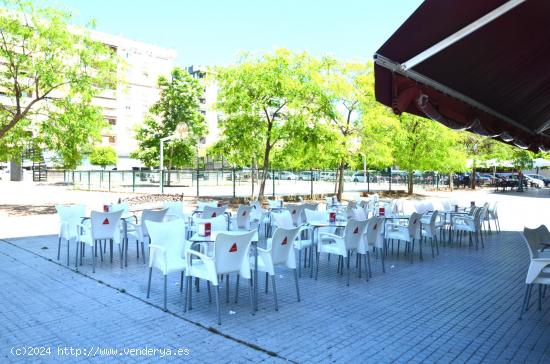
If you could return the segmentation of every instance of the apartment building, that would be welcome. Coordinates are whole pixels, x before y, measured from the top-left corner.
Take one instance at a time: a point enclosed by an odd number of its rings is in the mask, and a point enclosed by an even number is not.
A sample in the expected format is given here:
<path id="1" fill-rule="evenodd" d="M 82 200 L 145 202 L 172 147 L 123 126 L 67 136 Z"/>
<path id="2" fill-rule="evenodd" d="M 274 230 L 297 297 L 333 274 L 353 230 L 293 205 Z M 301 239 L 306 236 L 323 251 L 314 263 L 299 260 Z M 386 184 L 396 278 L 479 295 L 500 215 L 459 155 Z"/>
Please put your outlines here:
<path id="1" fill-rule="evenodd" d="M 128 39 L 123 37 L 100 32 L 92 31 L 90 35 L 94 39 L 111 47 L 124 62 L 119 71 L 123 81 L 118 85 L 116 90 L 108 90 L 94 100 L 95 104 L 102 107 L 105 118 L 111 124 L 111 128 L 104 132 L 102 144 L 114 147 L 118 155 L 117 169 L 126 170 L 141 165 L 140 161 L 129 158 L 129 154 L 138 147 L 135 137 L 135 130 L 142 122 L 151 105 L 159 99 L 159 90 L 157 86 L 157 80 L 160 75 L 168 76 L 175 65 L 176 51 L 172 49 L 163 48 L 153 45 Z M 86 164 L 82 168 L 90 168 Z"/>

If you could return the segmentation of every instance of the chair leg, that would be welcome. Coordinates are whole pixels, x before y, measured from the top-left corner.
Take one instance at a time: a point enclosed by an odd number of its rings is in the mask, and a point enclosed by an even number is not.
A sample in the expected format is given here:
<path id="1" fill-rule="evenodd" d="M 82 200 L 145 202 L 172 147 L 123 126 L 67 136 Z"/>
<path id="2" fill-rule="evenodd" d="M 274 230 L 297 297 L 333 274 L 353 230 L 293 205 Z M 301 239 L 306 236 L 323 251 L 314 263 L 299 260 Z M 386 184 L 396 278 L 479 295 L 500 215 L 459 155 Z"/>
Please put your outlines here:
<path id="1" fill-rule="evenodd" d="M 439 241 L 436 235 L 435 239 L 436 253 L 439 257 Z"/>
<path id="2" fill-rule="evenodd" d="M 299 286 L 298 281 L 298 275 L 296 269 L 294 269 L 294 274 L 296 290 L 297 297 L 297 301 L 299 302 L 301 301 L 300 296 Z"/>
<path id="3" fill-rule="evenodd" d="M 61 241 L 61 237 L 59 237 L 58 242 L 58 247 L 57 260 L 60 260 L 60 251 Z"/>
<path id="4" fill-rule="evenodd" d="M 269 279 L 269 275 L 266 271 L 265 276 L 265 291 L 266 295 L 268 293 Z"/>
<path id="5" fill-rule="evenodd" d="M 229 298 L 230 294 L 229 294 L 230 289 L 229 274 L 227 274 L 226 277 L 226 303 L 229 303 L 230 299 Z"/>
<path id="6" fill-rule="evenodd" d="M 350 254 L 348 251 L 347 262 L 347 286 L 349 286 L 350 278 Z"/>
<path id="7" fill-rule="evenodd" d="M 95 273 L 95 267 L 96 255 L 94 254 L 92 254 L 93 266 L 93 273 Z M 97 241 L 94 241 L 94 246 L 97 252 Z"/>
<path id="8" fill-rule="evenodd" d="M 212 301 L 211 292 L 211 288 L 210 281 L 207 281 L 207 288 L 209 303 L 213 302 Z"/>
<path id="9" fill-rule="evenodd" d="M 356 266 L 358 269 L 358 278 L 361 278 L 361 263 L 360 254 L 357 254 L 356 259 Z M 368 272 L 366 272 L 366 275 L 368 275 Z"/>
<path id="10" fill-rule="evenodd" d="M 120 267 L 123 268 L 123 256 L 122 245 L 120 244 L 118 244 L 120 259 Z"/>
<path id="11" fill-rule="evenodd" d="M 481 240 L 481 245 L 483 249 L 484 247 L 484 240 L 482 231 L 480 232 Z"/>
<path id="12" fill-rule="evenodd" d="M 185 285 L 184 304 L 184 312 L 187 312 L 188 301 L 189 297 L 189 288 L 190 276 L 186 276 L 185 279 Z"/>
<path id="13" fill-rule="evenodd" d="M 78 269 L 79 252 L 79 245 L 81 244 L 80 242 L 76 242 L 76 246 L 75 249 L 76 247 L 75 258 L 75 268 Z"/>
<path id="14" fill-rule="evenodd" d="M 274 275 L 270 277 L 272 278 L 272 280 L 273 292 L 275 308 L 275 311 L 278 311 L 277 293 L 276 287 L 275 276 L 276 275 Z"/>
<path id="15" fill-rule="evenodd" d="M 184 275 L 184 271 L 181 271 L 180 278 L 180 293 L 184 292 L 183 291 L 183 285 Z"/>
<path id="16" fill-rule="evenodd" d="M 300 248 L 298 251 L 298 274 L 301 279 L 301 263 L 302 251 Z M 266 278 L 266 294 L 267 292 L 267 276 Z"/>
<path id="17" fill-rule="evenodd" d="M 526 305 L 527 299 L 529 292 L 529 285 L 526 285 L 526 288 L 523 301 L 522 304 L 519 319 L 520 321 L 522 318 L 523 313 L 526 309 Z"/>
<path id="18" fill-rule="evenodd" d="M 538 291 L 538 310 L 541 311 L 542 309 L 542 284 L 539 284 Z"/>
<path id="19" fill-rule="evenodd" d="M 370 251 L 367 250 L 366 254 L 368 266 L 368 275 L 371 279 L 372 277 L 372 273 L 370 257 Z M 367 267 L 366 268 L 367 270 Z"/>
<path id="20" fill-rule="evenodd" d="M 315 280 L 319 279 L 318 278 L 319 266 L 319 260 L 320 256 L 319 258 L 320 253 L 318 251 L 316 254 L 316 269 Z"/>
<path id="21" fill-rule="evenodd" d="M 233 302 L 238 303 L 239 288 L 240 274 L 237 274 L 236 283 L 235 300 L 235 301 Z"/>
<path id="22" fill-rule="evenodd" d="M 221 325 L 221 320 L 220 307 L 219 290 L 219 285 L 216 285 L 215 296 L 216 303 L 217 309 L 217 321 L 218 325 Z"/>
<path id="23" fill-rule="evenodd" d="M 137 258 L 139 262 L 140 253 L 139 248 L 139 243 L 137 239 L 136 242 L 136 246 Z"/>
<path id="24" fill-rule="evenodd" d="M 529 308 L 530 298 L 531 297 L 532 289 L 533 285 L 531 284 L 529 284 L 528 287 L 528 294 L 526 304 L 525 310 L 526 312 Z"/>
<path id="25" fill-rule="evenodd" d="M 144 247 L 144 243 L 142 240 L 141 244 L 141 248 L 143 260 L 144 265 L 145 263 L 145 258 Z"/>
<path id="26" fill-rule="evenodd" d="M 167 275 L 164 275 L 164 311 L 167 311 Z"/>
<path id="27" fill-rule="evenodd" d="M 69 257 L 70 243 L 70 239 L 67 239 L 67 265 L 68 267 L 70 263 L 69 262 Z M 76 239 L 75 242 L 76 244 Z"/>
<path id="28" fill-rule="evenodd" d="M 103 242 L 99 241 L 99 245 L 100 257 L 102 263 L 103 261 L 103 253 L 104 247 L 103 249 L 102 243 Z"/>
<path id="29" fill-rule="evenodd" d="M 113 261 L 113 240 L 111 239 L 109 239 L 110 256 L 110 263 L 114 262 Z"/>
<path id="30" fill-rule="evenodd" d="M 147 291 L 147 296 L 145 297 L 149 298 L 150 296 L 150 290 L 152 274 L 152 267 L 149 268 L 148 282 Z"/>
<path id="31" fill-rule="evenodd" d="M 432 254 L 432 258 L 435 259 L 434 244 L 434 238 L 432 237 L 430 237 L 430 241 Z"/>
<path id="32" fill-rule="evenodd" d="M 381 253 L 381 259 L 382 269 L 383 273 L 387 272 L 385 270 L 385 254 L 386 256 L 385 252 L 386 248 L 383 248 L 383 251 Z"/>
<path id="33" fill-rule="evenodd" d="M 366 272 L 365 273 L 367 283 L 369 280 L 369 271 L 367 270 L 370 270 L 370 262 L 369 264 L 369 268 L 365 268 Z M 365 267 L 367 267 L 367 257 L 368 251 L 367 254 L 364 255 L 364 259 Z"/>
<path id="34" fill-rule="evenodd" d="M 254 301 L 253 296 L 253 284 L 252 277 L 253 275 L 251 273 L 251 278 L 247 281 L 249 281 L 249 297 L 251 308 L 252 315 L 256 314 L 255 313 Z"/>

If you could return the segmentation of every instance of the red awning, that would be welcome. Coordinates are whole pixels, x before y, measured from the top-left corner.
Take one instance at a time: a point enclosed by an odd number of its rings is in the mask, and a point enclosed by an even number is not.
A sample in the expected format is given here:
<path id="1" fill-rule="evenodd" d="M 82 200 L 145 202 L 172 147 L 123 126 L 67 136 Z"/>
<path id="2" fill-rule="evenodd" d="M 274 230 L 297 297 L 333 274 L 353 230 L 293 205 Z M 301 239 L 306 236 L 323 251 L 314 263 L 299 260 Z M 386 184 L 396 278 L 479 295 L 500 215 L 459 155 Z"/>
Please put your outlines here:
<path id="1" fill-rule="evenodd" d="M 375 93 L 378 101 L 393 108 L 396 113 L 406 112 L 434 119 L 454 129 L 466 129 L 479 134 L 495 137 L 520 147 L 535 150 L 550 150 L 550 0 L 426 0 L 386 42 L 375 54 Z"/>

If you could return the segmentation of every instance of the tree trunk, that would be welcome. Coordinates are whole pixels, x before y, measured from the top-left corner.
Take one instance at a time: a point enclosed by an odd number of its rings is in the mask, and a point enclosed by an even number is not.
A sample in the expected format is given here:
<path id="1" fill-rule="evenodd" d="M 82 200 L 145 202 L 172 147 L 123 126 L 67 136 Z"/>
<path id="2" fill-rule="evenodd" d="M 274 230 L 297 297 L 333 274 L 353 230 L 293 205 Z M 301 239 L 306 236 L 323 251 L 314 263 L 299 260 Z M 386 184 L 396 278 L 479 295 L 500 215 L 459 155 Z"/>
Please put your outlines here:
<path id="1" fill-rule="evenodd" d="M 334 194 L 336 194 L 338 190 L 339 173 L 339 171 L 337 168 L 336 171 L 334 183 Z"/>
<path id="2" fill-rule="evenodd" d="M 450 191 L 453 191 L 453 173 L 449 173 L 449 187 Z"/>
<path id="3" fill-rule="evenodd" d="M 345 162 L 343 159 L 340 163 L 339 168 L 338 184 L 338 188 L 337 197 L 338 201 L 341 201 L 343 192 L 344 184 L 344 168 Z"/>
<path id="4" fill-rule="evenodd" d="M 414 171 L 408 171 L 408 195 L 412 195 L 413 193 L 413 189 L 414 175 Z"/>
<path id="5" fill-rule="evenodd" d="M 470 179 L 471 189 L 475 189 L 476 185 L 476 171 L 475 164 L 472 168 L 471 178 Z"/>
<path id="6" fill-rule="evenodd" d="M 266 179 L 269 169 L 269 157 L 271 149 L 271 146 L 268 141 L 266 144 L 266 148 L 265 148 L 263 164 L 261 181 L 259 190 L 258 197 L 259 200 L 263 199 L 265 190 Z"/>
<path id="7" fill-rule="evenodd" d="M 251 195 L 251 199 L 254 199 L 255 181 L 255 175 L 257 167 L 256 166 L 256 158 L 253 156 L 251 172 L 251 178 L 252 188 Z"/>

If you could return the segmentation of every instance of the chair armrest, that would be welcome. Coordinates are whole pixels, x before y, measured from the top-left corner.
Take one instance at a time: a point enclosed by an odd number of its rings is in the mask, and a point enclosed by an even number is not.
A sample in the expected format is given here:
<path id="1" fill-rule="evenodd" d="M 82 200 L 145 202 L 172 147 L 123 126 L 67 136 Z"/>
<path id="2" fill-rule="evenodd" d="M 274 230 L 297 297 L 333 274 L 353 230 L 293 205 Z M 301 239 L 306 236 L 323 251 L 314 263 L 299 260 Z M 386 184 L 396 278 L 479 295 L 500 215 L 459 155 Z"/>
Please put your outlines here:
<path id="1" fill-rule="evenodd" d="M 321 241 L 324 239 L 330 239 L 334 240 L 341 239 L 344 237 L 335 234 L 323 232 L 320 232 L 319 235 L 319 240 Z"/>
<path id="2" fill-rule="evenodd" d="M 198 251 L 191 249 L 187 249 L 185 252 L 187 259 L 188 257 L 190 262 L 192 256 L 196 256 L 198 258 L 202 260 L 212 261 L 213 259 L 205 254 L 201 253 Z"/>

